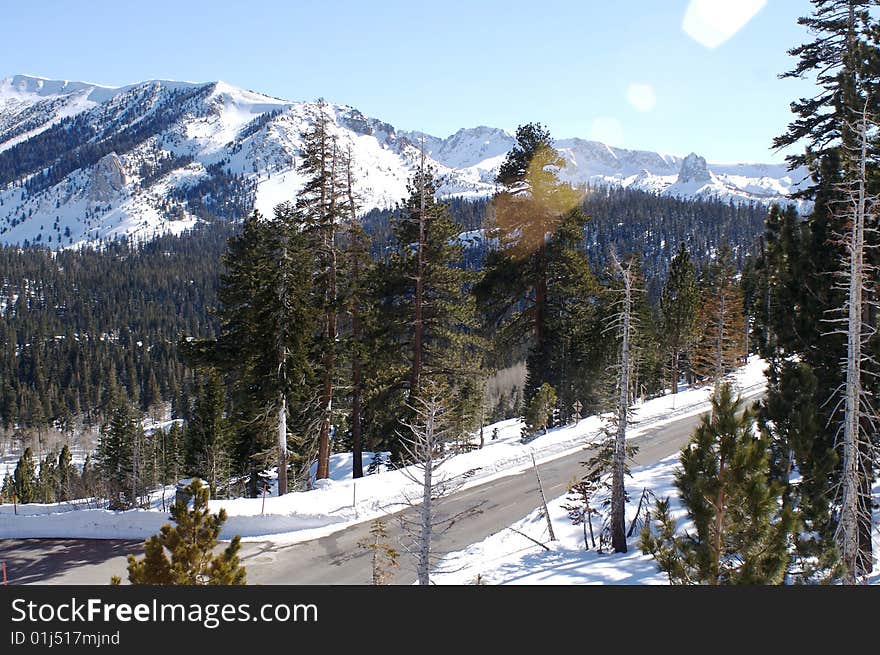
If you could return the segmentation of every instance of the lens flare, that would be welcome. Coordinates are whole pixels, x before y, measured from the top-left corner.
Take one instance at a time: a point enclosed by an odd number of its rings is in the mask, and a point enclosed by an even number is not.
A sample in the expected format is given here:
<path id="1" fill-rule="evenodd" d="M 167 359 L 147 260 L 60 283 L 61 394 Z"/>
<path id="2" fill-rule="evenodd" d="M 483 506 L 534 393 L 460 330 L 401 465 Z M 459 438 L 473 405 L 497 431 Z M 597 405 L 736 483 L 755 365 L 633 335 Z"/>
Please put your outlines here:
<path id="1" fill-rule="evenodd" d="M 682 30 L 699 43 L 708 48 L 716 48 L 728 40 L 746 25 L 766 4 L 768 0 L 692 0 L 687 8 L 682 25 Z"/>
<path id="2" fill-rule="evenodd" d="M 655 108 L 656 102 L 656 96 L 653 86 L 649 84 L 632 83 L 628 86 L 627 97 L 629 104 L 639 111 L 644 112 L 648 112 Z"/>

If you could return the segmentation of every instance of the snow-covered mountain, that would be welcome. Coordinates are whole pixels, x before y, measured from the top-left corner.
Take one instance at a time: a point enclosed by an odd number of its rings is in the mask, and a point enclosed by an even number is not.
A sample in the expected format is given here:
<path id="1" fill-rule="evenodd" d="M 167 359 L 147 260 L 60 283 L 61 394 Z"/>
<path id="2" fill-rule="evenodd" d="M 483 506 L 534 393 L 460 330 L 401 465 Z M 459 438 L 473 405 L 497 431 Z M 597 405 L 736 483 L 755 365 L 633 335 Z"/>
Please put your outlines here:
<path id="1" fill-rule="evenodd" d="M 0 243 L 38 242 L 57 248 L 126 234 L 145 239 L 163 232 L 179 232 L 208 217 L 241 218 L 253 205 L 267 215 L 278 202 L 292 199 L 303 182 L 295 167 L 302 150 L 300 136 L 311 103 L 286 101 L 218 82 L 196 83 L 155 80 L 118 88 L 20 75 L 0 80 Z M 484 126 L 460 130 L 447 139 L 399 130 L 348 105 L 327 106 L 339 140 L 353 149 L 358 192 L 366 208 L 391 206 L 405 196 L 407 182 L 419 160 L 419 148 L 422 144 L 441 180 L 440 194 L 479 197 L 493 193 L 495 172 L 515 140 L 507 131 Z M 558 140 L 556 145 L 568 161 L 561 177 L 575 184 L 613 184 L 684 197 L 715 197 L 737 201 L 778 202 L 806 176 L 788 172 L 784 165 L 715 165 L 696 155 L 683 157 L 620 149 L 576 138 Z"/>

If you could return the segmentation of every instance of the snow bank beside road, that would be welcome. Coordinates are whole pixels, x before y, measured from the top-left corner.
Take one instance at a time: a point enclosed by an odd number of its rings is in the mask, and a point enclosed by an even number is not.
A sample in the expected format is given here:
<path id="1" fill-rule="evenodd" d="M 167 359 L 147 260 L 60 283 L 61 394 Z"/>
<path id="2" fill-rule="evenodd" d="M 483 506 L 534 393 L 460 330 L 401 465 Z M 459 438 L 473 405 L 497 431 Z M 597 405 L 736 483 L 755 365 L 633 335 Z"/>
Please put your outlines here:
<path id="1" fill-rule="evenodd" d="M 642 554 L 638 547 L 638 530 L 628 541 L 627 554 L 598 553 L 585 548 L 583 526 L 572 524 L 565 509 L 566 495 L 547 502 L 556 541 L 550 542 L 543 510 L 537 509 L 513 525 L 463 550 L 447 555 L 432 572 L 431 581 L 436 584 L 473 584 L 479 579 L 484 584 L 535 585 L 606 584 L 644 585 L 649 584 L 668 584 L 665 574 L 658 570 L 652 557 Z M 652 465 L 634 468 L 626 486 L 636 501 L 643 488 L 651 489 L 658 498 L 670 497 L 672 514 L 679 521 L 684 514 L 674 487 L 674 473 L 678 464 L 678 454 Z M 627 530 L 637 509 L 635 503 L 627 503 Z M 550 550 L 546 551 L 527 538 L 523 534 L 546 545 Z M 594 532 L 598 543 L 599 522 L 594 516 Z"/>
<path id="2" fill-rule="evenodd" d="M 222 534 L 225 539 L 237 533 L 245 539 L 289 543 L 307 540 L 334 532 L 354 523 L 398 511 L 404 507 L 408 498 L 419 498 L 420 491 L 401 470 L 383 472 L 355 480 L 350 479 L 350 453 L 334 454 L 333 478 L 320 482 L 314 490 L 270 497 L 256 499 L 211 500 L 210 507 L 213 513 L 224 507 L 229 517 Z M 470 487 L 500 476 L 513 474 L 531 466 L 532 453 L 539 462 L 551 460 L 582 449 L 602 437 L 603 417 L 592 416 L 573 424 L 555 429 L 524 444 L 520 441 L 521 421 L 512 418 L 484 428 L 485 448 L 457 455 L 444 466 L 446 476 L 463 476 Z M 168 519 L 168 513 L 154 503 L 153 509 L 121 512 L 93 509 L 74 510 L 67 504 L 19 506 L 17 516 L 10 505 L 0 506 L 0 538 L 145 538 L 155 533 Z M 700 387 L 650 400 L 636 406 L 628 437 L 633 439 L 648 428 L 707 411 L 712 387 Z M 766 384 L 763 374 L 765 364 L 761 359 L 754 358 L 734 375 L 736 383 L 743 397 L 754 397 L 762 392 Z"/>

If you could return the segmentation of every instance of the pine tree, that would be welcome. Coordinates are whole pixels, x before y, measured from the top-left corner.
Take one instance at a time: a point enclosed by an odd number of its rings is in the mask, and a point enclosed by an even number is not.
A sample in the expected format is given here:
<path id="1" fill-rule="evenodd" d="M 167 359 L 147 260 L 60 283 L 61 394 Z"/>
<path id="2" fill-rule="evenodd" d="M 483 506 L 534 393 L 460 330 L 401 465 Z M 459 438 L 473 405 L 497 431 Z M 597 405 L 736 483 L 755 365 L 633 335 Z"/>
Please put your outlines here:
<path id="1" fill-rule="evenodd" d="M 317 345 L 320 361 L 321 390 L 319 403 L 320 415 L 316 479 L 329 478 L 330 436 L 334 419 L 333 403 L 336 395 L 336 384 L 338 351 L 338 323 L 340 307 L 338 272 L 341 257 L 338 240 L 338 223 L 345 218 L 344 156 L 337 138 L 332 132 L 327 104 L 321 99 L 309 112 L 307 129 L 302 133 L 303 153 L 298 170 L 307 178 L 303 188 L 297 196 L 296 206 L 304 232 L 310 236 L 314 255 L 314 270 L 313 283 L 316 302 L 321 314 L 321 324 Z"/>
<path id="2" fill-rule="evenodd" d="M 393 576 L 393 572 L 399 564 L 399 552 L 389 544 L 387 527 L 383 519 L 377 519 L 372 522 L 370 529 L 371 539 L 365 539 L 358 543 L 359 547 L 370 551 L 372 566 L 372 585 L 387 585 Z"/>
<path id="3" fill-rule="evenodd" d="M 723 377 L 729 373 L 744 361 L 745 320 L 742 294 L 732 262 L 731 250 L 726 246 L 722 246 L 716 260 L 710 267 L 705 282 L 701 300 L 702 304 L 698 324 L 706 326 L 695 348 L 694 357 L 694 370 L 699 377 L 710 380 L 718 387 Z"/>
<path id="4" fill-rule="evenodd" d="M 549 383 L 544 383 L 537 391 L 529 402 L 525 412 L 523 432 L 524 437 L 538 436 L 539 432 L 546 433 L 547 427 L 551 424 L 553 419 L 552 415 L 557 402 L 557 395 L 555 390 Z"/>
<path id="5" fill-rule="evenodd" d="M 660 298 L 660 309 L 664 334 L 664 349 L 670 361 L 670 373 L 672 393 L 677 393 L 681 367 L 681 357 L 689 351 L 693 342 L 698 311 L 699 297 L 696 275 L 686 244 L 682 242 L 671 262 L 667 279 Z"/>
<path id="6" fill-rule="evenodd" d="M 577 482 L 570 484 L 566 503 L 561 507 L 566 510 L 573 525 L 582 525 L 584 546 L 585 550 L 596 548 L 596 544 L 592 521 L 594 511 L 593 498 L 598 488 L 597 481 L 584 479 Z M 589 528 L 589 542 L 587 533 Z"/>
<path id="7" fill-rule="evenodd" d="M 0 486 L 0 497 L 3 503 L 12 503 L 17 502 L 17 497 L 14 493 L 14 482 L 13 475 L 7 472 L 3 480 L 2 486 Z"/>
<path id="8" fill-rule="evenodd" d="M 219 492 L 229 480 L 230 466 L 228 452 L 230 439 L 228 421 L 225 416 L 226 402 L 225 392 L 220 375 L 215 372 L 208 372 L 203 379 L 203 383 L 196 401 L 192 420 L 187 427 L 185 438 L 185 471 L 187 475 L 196 476 L 207 482 L 210 490 L 214 497 L 220 497 Z"/>
<path id="9" fill-rule="evenodd" d="M 38 480 L 32 450 L 28 446 L 20 457 L 13 473 L 12 484 L 12 489 L 19 503 L 31 503 L 37 501 L 38 493 Z"/>
<path id="10" fill-rule="evenodd" d="M 593 404 L 592 400 L 601 392 L 599 378 L 606 356 L 607 346 L 601 336 L 601 312 L 605 290 L 601 289 L 594 275 L 584 248 L 583 233 L 587 218 L 580 210 L 573 210 L 562 217 L 560 225 L 546 246 L 548 281 L 545 310 L 544 345 L 542 350 L 532 348 L 527 358 L 527 388 L 533 378 L 547 381 L 557 390 L 559 411 L 562 416 L 571 416 L 576 401 L 587 407 Z"/>
<path id="11" fill-rule="evenodd" d="M 38 479 L 38 498 L 40 503 L 54 503 L 56 500 L 55 492 L 57 487 L 57 474 L 54 453 L 47 453 L 40 463 Z"/>
<path id="12" fill-rule="evenodd" d="M 791 105 L 792 112 L 798 117 L 788 126 L 786 133 L 774 139 L 774 147 L 779 148 L 806 143 L 805 153 L 791 155 L 787 158 L 792 168 L 805 165 L 815 172 L 830 158 L 835 158 L 842 139 L 847 140 L 845 122 L 851 119 L 850 108 L 864 106 L 865 96 L 876 92 L 880 71 L 877 44 L 876 23 L 871 17 L 869 8 L 874 0 L 811 0 L 814 7 L 813 15 L 798 19 L 798 23 L 808 28 L 815 37 L 814 41 L 791 48 L 788 53 L 799 60 L 794 68 L 780 77 L 800 78 L 815 73 L 817 85 L 821 90 L 815 97 L 797 99 Z M 819 192 L 823 183 L 820 177 L 813 186 L 806 187 L 798 194 L 804 197 L 812 197 Z"/>
<path id="13" fill-rule="evenodd" d="M 140 494 L 143 490 L 143 481 L 140 477 L 138 457 L 140 446 L 144 439 L 143 429 L 129 402 L 119 395 L 110 406 L 107 420 L 102 427 L 96 457 L 102 476 L 103 481 L 106 485 L 110 502 L 110 509 L 129 509 L 135 505 Z"/>
<path id="14" fill-rule="evenodd" d="M 558 171 L 566 162 L 553 147 L 549 131 L 539 124 L 530 123 L 519 127 L 516 134 L 517 142 L 500 167 L 496 181 L 504 188 L 493 200 L 491 218 L 486 230 L 489 237 L 498 238 L 498 247 L 487 254 L 484 277 L 476 289 L 479 302 L 486 316 L 489 331 L 498 331 L 499 348 L 509 348 L 524 341 L 529 342 L 528 381 L 525 396 L 527 401 L 545 381 L 561 387 L 567 402 L 575 400 L 552 366 L 568 361 L 560 352 L 566 344 L 581 343 L 565 331 L 559 334 L 562 325 L 584 324 L 577 315 L 587 310 L 590 296 L 597 291 L 585 255 L 578 247 L 583 241 L 583 230 L 588 218 L 580 211 L 578 194 L 568 185 L 559 182 Z M 556 334 L 550 334 L 550 325 L 556 323 Z"/>
<path id="15" fill-rule="evenodd" d="M 60 452 L 58 456 L 56 471 L 56 486 L 54 492 L 55 497 L 57 501 L 66 501 L 71 499 L 76 475 L 76 470 L 72 464 L 72 456 L 69 448 L 66 443 Z"/>
<path id="16" fill-rule="evenodd" d="M 664 374 L 664 362 L 662 340 L 659 330 L 659 321 L 654 309 L 648 302 L 647 285 L 642 268 L 642 257 L 635 252 L 629 259 L 628 267 L 632 278 L 632 313 L 634 329 L 631 342 L 632 371 L 630 381 L 630 401 L 659 393 L 663 390 Z"/>
<path id="17" fill-rule="evenodd" d="M 386 261 L 376 269 L 371 292 L 376 301 L 369 376 L 373 390 L 369 403 L 369 427 L 374 447 L 398 431 L 401 420 L 410 420 L 410 409 L 424 384 L 442 384 L 451 390 L 448 409 L 459 404 L 463 377 L 476 374 L 481 365 L 483 346 L 478 334 L 474 297 L 469 293 L 474 275 L 460 266 L 463 249 L 457 238 L 459 230 L 449 215 L 447 206 L 436 201 L 434 180 L 430 169 L 419 170 L 409 185 L 410 196 L 393 220 L 394 249 Z M 396 439 L 386 444 L 397 460 L 403 455 L 402 444 Z"/>
<path id="18" fill-rule="evenodd" d="M 780 584 L 784 582 L 789 563 L 790 536 L 797 522 L 788 507 L 780 508 L 781 486 L 771 479 L 767 439 L 755 435 L 753 409 L 745 408 L 741 399 L 735 398 L 729 384 L 723 383 L 713 398 L 711 414 L 703 417 L 690 442 L 680 454 L 681 470 L 676 473 L 676 486 L 696 533 L 677 534 L 675 522 L 670 513 L 668 499 L 657 502 L 653 522 L 648 522 L 642 532 L 640 545 L 644 553 L 652 555 L 673 584 Z"/>
<path id="19" fill-rule="evenodd" d="M 224 509 L 213 515 L 208 510 L 208 488 L 202 486 L 200 480 L 194 480 L 185 490 L 194 498 L 191 511 L 181 499 L 171 508 L 171 518 L 176 525 L 164 524 L 158 535 L 151 536 L 145 543 L 145 557 L 139 560 L 128 554 L 128 578 L 132 585 L 242 585 L 246 583 L 246 573 L 238 555 L 240 548 L 240 538 L 237 534 L 221 554 L 214 554 L 222 526 L 227 517 Z M 113 583 L 119 585 L 120 579 L 114 576 Z"/>
<path id="20" fill-rule="evenodd" d="M 252 491 L 256 490 L 259 470 L 273 461 L 277 464 L 279 495 L 287 492 L 287 471 L 291 456 L 305 458 L 305 435 L 309 432 L 313 401 L 311 352 L 316 321 L 312 295 L 312 257 L 309 240 L 300 228 L 295 209 L 286 202 L 275 208 L 274 217 L 268 221 L 255 211 L 245 222 L 240 235 L 231 239 L 223 260 L 226 268 L 218 292 L 220 329 L 216 339 L 185 339 L 179 348 L 190 365 L 213 367 L 224 375 L 231 392 L 233 420 L 235 424 L 234 472 L 250 473 Z M 288 438 L 294 429 L 299 435 L 296 452 L 290 452 Z"/>
<path id="21" fill-rule="evenodd" d="M 815 383 L 815 397 L 801 411 L 815 405 L 814 432 L 790 439 L 793 444 L 807 445 L 803 451 L 790 450 L 807 485 L 798 487 L 793 494 L 811 528 L 804 531 L 808 559 L 825 561 L 824 572 L 834 575 L 834 537 L 841 534 L 838 522 L 840 498 L 833 493 L 842 483 L 846 457 L 834 451 L 838 433 L 847 423 L 829 396 L 846 386 L 846 376 L 840 366 L 842 353 L 852 353 L 850 335 L 830 329 L 826 319 L 852 301 L 847 290 L 834 283 L 843 263 L 852 261 L 843 237 L 853 226 L 845 210 L 850 192 L 862 177 L 867 178 L 866 193 L 876 193 L 876 165 L 872 158 L 866 176 L 860 175 L 857 153 L 860 143 L 859 130 L 853 129 L 863 109 L 876 107 L 880 67 L 877 21 L 870 13 L 871 0 L 813 0 L 813 15 L 798 20 L 815 35 L 815 39 L 788 52 L 799 59 L 793 70 L 783 75 L 793 77 L 815 74 L 820 91 L 816 96 L 795 101 L 791 106 L 797 117 L 774 143 L 779 147 L 805 144 L 804 153 L 788 157 L 792 166 L 807 165 L 813 183 L 796 194 L 814 202 L 800 238 L 802 256 L 779 260 L 770 249 L 772 234 L 768 228 L 767 300 L 797 298 L 792 320 L 784 319 L 789 308 L 781 304 L 780 320 L 768 324 L 768 354 L 772 355 L 767 410 L 770 431 L 778 418 L 769 412 L 787 412 L 785 400 L 792 398 L 798 389 L 786 387 L 806 379 Z M 870 571 L 872 544 L 869 497 L 873 478 L 870 448 L 865 444 L 846 464 L 859 460 L 864 462 L 856 484 L 859 506 L 857 523 L 859 560 Z M 876 264 L 876 236 L 870 235 L 867 263 Z M 864 316 L 869 333 L 876 331 L 876 312 L 868 310 Z M 876 395 L 877 383 L 871 378 L 866 384 Z M 877 350 L 876 340 L 864 344 L 868 350 Z M 873 303 L 873 292 L 868 290 L 865 300 Z M 785 443 L 778 451 L 786 455 Z M 850 435 L 857 431 L 850 422 Z M 847 572 L 851 581 L 854 566 Z M 847 549 L 852 564 L 852 548 Z"/>
<path id="22" fill-rule="evenodd" d="M 183 463 L 185 440 L 185 432 L 180 423 L 175 421 L 168 430 L 160 432 L 161 446 L 161 477 L 163 484 L 174 483 L 179 479 L 183 468 Z"/>
<path id="23" fill-rule="evenodd" d="M 369 341 L 368 337 L 375 314 L 375 303 L 369 293 L 368 281 L 375 264 L 370 255 L 370 239 L 358 217 L 359 204 L 354 189 L 353 158 L 350 145 L 346 150 L 344 161 L 345 210 L 348 218 L 345 228 L 345 307 L 351 324 L 343 345 L 349 361 L 351 386 L 349 424 L 352 446 L 353 465 L 352 476 L 358 478 L 363 476 L 363 407 L 366 394 L 365 381 L 365 361 L 368 355 Z"/>

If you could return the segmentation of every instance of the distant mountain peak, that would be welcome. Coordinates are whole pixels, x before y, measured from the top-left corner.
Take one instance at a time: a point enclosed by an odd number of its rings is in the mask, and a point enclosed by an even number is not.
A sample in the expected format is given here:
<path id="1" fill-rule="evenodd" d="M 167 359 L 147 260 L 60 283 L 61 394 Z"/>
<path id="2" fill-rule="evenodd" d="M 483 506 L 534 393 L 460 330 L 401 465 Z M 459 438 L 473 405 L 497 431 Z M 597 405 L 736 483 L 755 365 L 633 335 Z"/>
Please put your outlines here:
<path id="1" fill-rule="evenodd" d="M 200 83 L 151 80 L 119 88 L 18 74 L 0 80 L 0 243 L 40 242 L 53 247 L 75 245 L 123 234 L 145 239 L 161 233 L 185 230 L 201 220 L 242 218 L 254 207 L 269 216 L 277 203 L 294 198 L 303 181 L 296 167 L 302 150 L 301 132 L 315 103 L 283 100 L 222 81 Z M 351 106 L 327 103 L 326 112 L 343 147 L 351 147 L 355 163 L 356 188 L 364 210 L 392 206 L 407 194 L 407 182 L 419 164 L 419 151 L 423 146 L 440 181 L 440 196 L 485 197 L 494 193 L 497 170 L 516 141 L 510 131 L 485 125 L 460 129 L 444 138 L 398 129 Z M 560 176 L 571 184 L 627 186 L 659 194 L 708 197 L 740 202 L 780 202 L 806 175 L 791 173 L 783 165 L 712 164 L 693 153 L 684 158 L 647 151 L 616 148 L 600 142 L 574 138 L 554 142 L 568 162 Z"/>
<path id="2" fill-rule="evenodd" d="M 677 181 L 678 184 L 700 183 L 708 183 L 712 181 L 707 162 L 705 158 L 694 153 L 691 153 L 683 159 Z"/>

